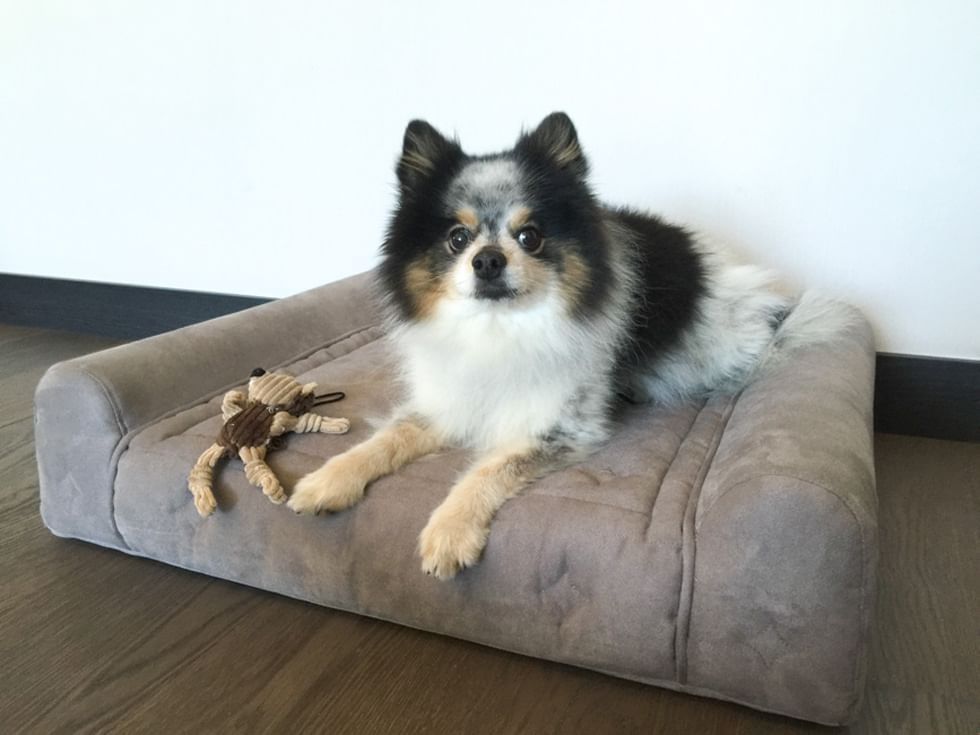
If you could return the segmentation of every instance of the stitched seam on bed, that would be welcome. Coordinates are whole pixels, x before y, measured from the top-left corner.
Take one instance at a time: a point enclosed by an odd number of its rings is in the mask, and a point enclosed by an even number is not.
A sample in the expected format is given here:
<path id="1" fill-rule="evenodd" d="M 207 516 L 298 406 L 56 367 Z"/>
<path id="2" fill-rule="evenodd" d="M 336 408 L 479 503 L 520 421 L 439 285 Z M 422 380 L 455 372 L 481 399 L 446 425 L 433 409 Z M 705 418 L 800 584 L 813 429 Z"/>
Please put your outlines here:
<path id="1" fill-rule="evenodd" d="M 705 410 L 708 402 L 706 399 L 692 419 L 684 434 L 680 437 L 677 445 L 660 479 L 659 487 L 657 488 L 652 501 L 647 511 L 649 519 L 644 532 L 643 540 L 648 541 L 649 531 L 652 526 L 654 510 L 665 480 L 667 479 L 685 443 L 690 436 L 698 420 Z"/>
<path id="2" fill-rule="evenodd" d="M 531 493 L 523 493 L 510 502 L 521 501 L 532 498 L 546 498 L 559 501 L 562 503 L 571 502 L 600 507 L 618 510 L 624 512 L 644 516 L 648 516 L 647 511 L 634 509 L 611 503 L 600 502 L 572 496 L 564 496 L 552 493 L 544 492 L 535 492 Z"/>
<path id="3" fill-rule="evenodd" d="M 380 327 L 381 322 L 376 322 L 352 330 L 337 338 L 301 353 L 277 364 L 276 369 L 308 358 L 317 352 L 329 348 L 366 331 L 370 329 Z M 330 359 L 323 364 L 331 362 L 366 346 L 382 338 L 382 336 L 380 336 L 349 352 Z"/>
<path id="4" fill-rule="evenodd" d="M 160 422 L 196 407 L 205 404 L 233 388 L 242 385 L 242 381 L 240 380 L 204 394 L 143 423 L 128 433 L 131 434 L 142 433 Z M 291 364 L 307 358 L 317 352 L 335 345 L 345 340 L 379 325 L 373 324 L 352 331 L 341 337 L 299 354 L 277 364 L 274 369 L 279 369 L 280 366 Z M 348 352 L 325 361 L 324 365 L 354 352 L 382 338 L 378 337 Z"/>
<path id="5" fill-rule="evenodd" d="M 204 406 L 219 396 L 225 394 L 229 389 L 239 386 L 242 382 L 238 382 L 226 386 L 215 393 L 194 400 L 164 414 L 146 424 L 141 425 L 135 433 L 141 433 L 166 420 L 200 406 Z M 375 324 L 370 326 L 358 329 L 337 340 L 317 347 L 300 356 L 291 358 L 276 365 L 272 370 L 278 370 L 283 366 L 287 366 L 303 360 L 322 350 L 327 349 L 345 340 L 379 325 Z M 347 356 L 383 338 L 379 336 L 347 352 L 320 363 L 321 366 Z M 200 434 L 191 434 L 189 431 L 203 422 L 197 422 L 186 429 L 173 434 L 169 434 L 153 442 L 158 443 L 167 439 L 183 436 L 205 436 Z M 220 415 L 220 410 L 213 415 Z M 208 438 L 213 440 L 213 436 L 209 435 Z M 209 416 L 206 421 L 214 416 Z"/>
<path id="6" fill-rule="evenodd" d="M 109 477 L 110 500 L 109 498 L 110 512 L 109 520 L 115 534 L 127 548 L 131 547 L 128 541 L 122 533 L 116 520 L 115 501 L 116 503 L 115 484 L 118 462 L 124 438 L 128 435 L 127 429 L 118 406 L 118 399 L 102 379 L 82 365 L 78 365 L 77 369 L 98 386 L 109 406 L 112 411 L 117 431 L 119 435 L 110 456 Z"/>
<path id="7" fill-rule="evenodd" d="M 563 503 L 572 502 L 590 506 L 595 506 L 619 511 L 635 515 L 647 516 L 646 511 L 637 510 L 617 505 L 567 496 L 562 496 L 546 493 L 537 493 L 533 494 L 521 494 L 510 502 L 520 503 L 530 499 L 547 499 Z M 179 452 L 170 452 L 141 447 L 132 451 L 139 455 L 148 455 L 180 459 L 185 459 Z M 322 461 L 324 456 L 311 454 L 296 450 L 290 450 L 308 457 Z"/>
<path id="8" fill-rule="evenodd" d="M 813 480 L 787 473 L 776 472 L 757 474 L 739 481 L 729 486 L 724 490 L 717 494 L 716 498 L 705 508 L 697 525 L 696 530 L 701 527 L 715 506 L 726 494 L 747 483 L 765 479 L 789 479 L 804 483 L 823 490 L 836 497 L 849 508 L 857 521 L 857 515 L 851 507 L 850 500 L 845 496 L 833 489 Z"/>
<path id="9" fill-rule="evenodd" d="M 696 536 L 695 515 L 702 488 L 707 475 L 741 394 L 740 391 L 728 401 L 707 447 L 688 497 L 682 522 L 682 576 L 678 599 L 675 634 L 675 676 L 678 683 L 687 684 L 687 652 L 693 603 L 696 562 Z"/>

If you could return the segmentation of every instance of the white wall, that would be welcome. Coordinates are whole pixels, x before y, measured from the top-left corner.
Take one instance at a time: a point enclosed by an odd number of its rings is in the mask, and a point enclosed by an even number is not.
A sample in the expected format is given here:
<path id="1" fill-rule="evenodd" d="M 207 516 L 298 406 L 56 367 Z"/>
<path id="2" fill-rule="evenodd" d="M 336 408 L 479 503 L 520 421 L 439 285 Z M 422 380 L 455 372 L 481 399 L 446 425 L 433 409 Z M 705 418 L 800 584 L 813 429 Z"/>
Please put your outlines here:
<path id="1" fill-rule="evenodd" d="M 943 2 L 605 2 L 381 3 L 178 1 L 0 2 L 0 271 L 270 296 L 286 295 L 372 266 L 393 192 L 392 166 L 406 121 L 417 115 L 460 135 L 465 148 L 477 152 L 509 146 L 519 129 L 557 108 L 569 111 L 592 158 L 597 190 L 609 201 L 647 207 L 738 245 L 749 257 L 782 270 L 792 281 L 840 293 L 864 308 L 874 321 L 882 350 L 980 359 L 980 7 L 974 0 Z"/>

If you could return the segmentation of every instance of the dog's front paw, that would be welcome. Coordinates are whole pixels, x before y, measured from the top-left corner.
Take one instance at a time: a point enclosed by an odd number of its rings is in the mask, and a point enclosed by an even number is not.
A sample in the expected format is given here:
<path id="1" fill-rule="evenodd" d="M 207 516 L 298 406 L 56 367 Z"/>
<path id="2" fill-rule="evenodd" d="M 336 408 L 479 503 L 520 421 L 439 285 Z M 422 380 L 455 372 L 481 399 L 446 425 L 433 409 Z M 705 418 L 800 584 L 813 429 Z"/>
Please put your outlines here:
<path id="1" fill-rule="evenodd" d="M 324 511 L 335 512 L 348 508 L 358 502 L 363 496 L 366 484 L 358 473 L 349 471 L 342 462 L 331 460 L 321 468 L 300 479 L 287 503 L 288 507 L 297 513 L 314 514 Z"/>
<path id="2" fill-rule="evenodd" d="M 470 517 L 458 511 L 440 506 L 432 515 L 428 523 L 421 533 L 419 540 L 419 550 L 422 560 L 422 571 L 443 580 L 451 579 L 461 570 L 476 564 L 487 542 L 488 529 Z"/>

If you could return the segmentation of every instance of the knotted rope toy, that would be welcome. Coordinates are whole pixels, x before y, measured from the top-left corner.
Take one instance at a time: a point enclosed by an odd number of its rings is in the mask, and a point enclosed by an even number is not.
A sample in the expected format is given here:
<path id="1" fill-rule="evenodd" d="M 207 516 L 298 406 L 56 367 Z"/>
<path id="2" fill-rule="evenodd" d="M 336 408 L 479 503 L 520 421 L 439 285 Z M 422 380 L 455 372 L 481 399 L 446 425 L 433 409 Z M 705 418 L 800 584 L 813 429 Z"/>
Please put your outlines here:
<path id="1" fill-rule="evenodd" d="M 203 518 L 212 514 L 217 506 L 213 492 L 213 471 L 219 459 L 237 454 L 243 462 L 245 474 L 249 483 L 261 489 L 271 502 L 279 505 L 287 499 L 278 479 L 265 461 L 268 448 L 277 448 L 279 437 L 288 432 L 342 434 L 349 430 L 349 419 L 332 418 L 309 412 L 312 407 L 344 399 L 344 394 L 339 392 L 315 396 L 316 383 L 302 384 L 286 373 L 269 373 L 257 367 L 249 378 L 247 395 L 239 390 L 227 391 L 222 400 L 222 414 L 224 421 L 218 440 L 200 455 L 188 478 L 188 488 L 193 495 L 196 509 Z"/>

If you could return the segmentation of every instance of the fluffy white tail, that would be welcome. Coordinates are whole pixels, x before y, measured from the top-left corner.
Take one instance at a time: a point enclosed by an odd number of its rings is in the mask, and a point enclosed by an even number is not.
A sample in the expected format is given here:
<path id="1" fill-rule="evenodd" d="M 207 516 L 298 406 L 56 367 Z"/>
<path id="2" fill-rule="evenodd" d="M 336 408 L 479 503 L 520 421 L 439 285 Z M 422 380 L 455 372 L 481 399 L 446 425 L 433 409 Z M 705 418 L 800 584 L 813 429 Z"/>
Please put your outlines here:
<path id="1" fill-rule="evenodd" d="M 803 294 L 777 330 L 774 339 L 776 349 L 780 351 L 790 351 L 812 345 L 830 342 L 859 323 L 861 317 L 853 306 L 815 291 L 808 291 Z"/>
<path id="2" fill-rule="evenodd" d="M 816 291 L 805 291 L 777 329 L 767 352 L 760 361 L 757 372 L 771 369 L 780 363 L 783 359 L 797 350 L 811 346 L 832 342 L 858 324 L 861 318 L 859 312 L 851 305 Z"/>

